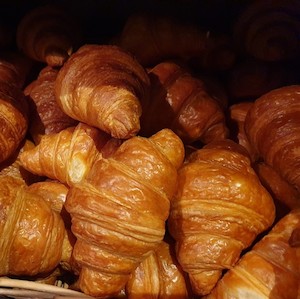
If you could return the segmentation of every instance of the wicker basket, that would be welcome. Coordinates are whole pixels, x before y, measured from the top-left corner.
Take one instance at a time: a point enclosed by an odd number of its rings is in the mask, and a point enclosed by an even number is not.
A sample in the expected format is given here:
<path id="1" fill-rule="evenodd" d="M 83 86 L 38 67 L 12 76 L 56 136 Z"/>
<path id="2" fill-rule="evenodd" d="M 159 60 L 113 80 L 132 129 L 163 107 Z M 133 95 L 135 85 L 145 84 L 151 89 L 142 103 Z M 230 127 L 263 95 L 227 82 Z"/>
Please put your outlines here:
<path id="1" fill-rule="evenodd" d="M 0 298 L 15 298 L 22 299 L 26 298 L 30 299 L 37 298 L 41 299 L 45 298 L 54 299 L 81 298 L 94 298 L 85 294 L 73 290 L 62 287 L 29 281 L 8 278 L 6 277 L 0 277 Z"/>

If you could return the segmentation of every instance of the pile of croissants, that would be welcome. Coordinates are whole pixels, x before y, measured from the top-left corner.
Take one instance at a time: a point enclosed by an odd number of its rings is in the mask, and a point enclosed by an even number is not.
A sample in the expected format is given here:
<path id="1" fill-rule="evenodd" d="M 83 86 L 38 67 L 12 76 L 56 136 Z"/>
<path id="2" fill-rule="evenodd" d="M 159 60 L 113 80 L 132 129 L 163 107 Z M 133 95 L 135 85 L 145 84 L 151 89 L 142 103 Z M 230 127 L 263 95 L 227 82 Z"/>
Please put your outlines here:
<path id="1" fill-rule="evenodd" d="M 86 35 L 86 30 L 72 12 L 57 3 L 35 5 L 22 14 L 14 25 L 0 24 L 0 276 L 53 284 L 58 280 L 66 282 L 70 288 L 95 298 L 169 298 L 242 299 L 247 298 L 300 299 L 300 4 L 297 0 L 256 0 L 238 6 L 234 20 L 223 32 L 163 13 L 152 14 L 148 11 L 136 10 L 125 19 L 120 31 L 101 42 Z M 194 1 L 185 1 L 181 5 L 191 5 Z"/>

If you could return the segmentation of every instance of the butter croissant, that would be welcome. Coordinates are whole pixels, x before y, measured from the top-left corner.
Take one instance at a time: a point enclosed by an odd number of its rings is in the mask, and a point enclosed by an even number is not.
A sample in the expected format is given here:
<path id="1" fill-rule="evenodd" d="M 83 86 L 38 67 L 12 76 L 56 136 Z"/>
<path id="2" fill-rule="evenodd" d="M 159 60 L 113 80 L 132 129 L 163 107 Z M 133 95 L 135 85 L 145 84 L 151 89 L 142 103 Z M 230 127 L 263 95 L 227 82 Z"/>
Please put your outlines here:
<path id="1" fill-rule="evenodd" d="M 28 118 L 29 114 L 28 105 L 26 101 L 25 96 L 22 90 L 18 87 L 5 81 L 0 81 L 0 122 L 1 126 L 0 137 L 0 163 L 8 159 L 17 149 L 25 138 L 28 128 L 29 122 Z"/>
<path id="2" fill-rule="evenodd" d="M 67 196 L 65 206 L 72 218 L 72 231 L 77 238 L 74 248 L 73 257 L 80 269 L 79 278 L 79 287 L 83 292 L 96 297 L 112 296 L 118 294 L 124 287 L 133 271 L 160 243 L 163 239 L 165 234 L 165 223 L 169 215 L 170 201 L 177 187 L 177 170 L 183 162 L 184 154 L 184 147 L 180 138 L 169 129 L 164 129 L 149 138 L 138 136 L 133 137 L 125 141 L 120 146 L 110 157 L 97 160 L 92 167 L 87 177 L 79 183 L 71 186 Z"/>
<path id="3" fill-rule="evenodd" d="M 261 240 L 248 252 L 241 258 L 237 265 L 230 269 L 218 283 L 216 287 L 205 299 L 246 298 L 255 298 L 259 299 L 276 298 L 299 298 L 300 290 L 299 278 L 300 276 L 300 209 L 292 211 L 279 221 L 267 235 Z"/>
<path id="4" fill-rule="evenodd" d="M 258 235 L 270 227 L 274 220 L 275 210 L 273 199 L 260 182 L 251 165 L 250 160 L 246 153 L 245 149 L 229 140 L 221 145 L 214 147 L 212 142 L 206 148 L 198 149 L 190 154 L 178 174 L 178 184 L 177 191 L 171 203 L 171 209 L 168 221 L 168 227 L 171 234 L 177 242 L 176 249 L 177 258 L 184 271 L 188 272 L 194 293 L 202 296 L 209 293 L 221 277 L 223 270 L 231 268 L 238 260 L 243 250 L 249 247 Z"/>
<path id="5" fill-rule="evenodd" d="M 72 118 L 98 128 L 106 132 L 116 138 L 126 139 L 135 135 L 140 131 L 140 117 L 142 112 L 141 103 L 148 100 L 149 80 L 147 73 L 144 69 L 132 55 L 120 48 L 108 45 L 94 45 L 88 44 L 82 46 L 74 53 L 70 57 L 60 70 L 57 77 L 55 87 L 55 92 L 57 101 L 63 111 Z"/>
<path id="6" fill-rule="evenodd" d="M 63 249 L 68 242 L 68 236 L 62 219 L 59 214 L 51 209 L 50 205 L 39 196 L 29 191 L 27 186 L 21 180 L 8 176 L 0 176 L 0 203 L 1 207 L 0 230 L 0 276 L 8 275 L 25 276 L 34 276 L 38 274 L 46 273 L 50 272 L 54 269 L 66 258 L 67 262 L 71 257 L 71 253 L 68 249 L 66 256 Z"/>
<path id="7" fill-rule="evenodd" d="M 208 143 L 214 140 L 225 139 L 229 133 L 226 124 L 224 111 L 221 105 L 210 92 L 208 87 L 204 80 L 194 76 L 184 67 L 174 62 L 166 61 L 158 64 L 148 71 L 151 82 L 151 94 L 149 102 L 143 106 L 143 114 L 141 120 L 141 134 L 149 136 L 164 128 L 170 128 L 187 144 L 197 141 L 201 141 L 204 143 Z"/>
<path id="8" fill-rule="evenodd" d="M 45 135 L 41 137 L 41 141 L 35 147 L 20 154 L 21 165 L 29 171 L 37 175 L 46 177 L 57 180 L 68 185 L 71 185 L 80 181 L 86 176 L 94 162 L 103 155 L 107 154 L 119 145 L 118 140 L 111 138 L 111 136 L 93 127 L 80 122 L 77 126 L 67 128 L 55 134 Z"/>
<path id="9" fill-rule="evenodd" d="M 68 127 L 75 126 L 78 122 L 70 117 L 61 110 L 56 100 L 54 89 L 55 81 L 58 73 L 58 69 L 46 65 L 39 73 L 36 79 L 32 81 L 25 87 L 24 92 L 29 102 L 31 110 L 29 132 L 33 140 L 37 143 L 39 142 L 42 135 L 57 133 Z"/>
<path id="10" fill-rule="evenodd" d="M 299 143 L 300 125 L 300 85 L 291 85 L 275 89 L 265 94 L 256 100 L 248 112 L 245 121 L 245 131 L 252 148 L 258 153 L 260 157 L 266 164 L 270 166 L 285 180 L 299 191 L 300 187 L 299 165 L 300 161 L 298 152 L 300 147 Z"/>
<path id="11" fill-rule="evenodd" d="M 168 242 L 165 240 L 145 259 L 142 261 L 132 274 L 126 286 L 127 299 L 152 298 L 174 298 L 189 299 L 189 294 L 188 284 L 186 281 L 185 275 L 182 270 L 175 257 L 174 258 L 173 242 Z"/>

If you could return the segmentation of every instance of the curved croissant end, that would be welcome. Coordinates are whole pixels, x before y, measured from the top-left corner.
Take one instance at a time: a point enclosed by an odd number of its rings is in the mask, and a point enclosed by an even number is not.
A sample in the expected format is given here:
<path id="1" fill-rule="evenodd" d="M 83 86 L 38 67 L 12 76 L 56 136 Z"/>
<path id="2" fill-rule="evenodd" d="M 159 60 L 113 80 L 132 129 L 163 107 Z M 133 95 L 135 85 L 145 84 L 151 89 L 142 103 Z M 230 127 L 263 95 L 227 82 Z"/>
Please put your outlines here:
<path id="1" fill-rule="evenodd" d="M 254 298 L 265 299 L 274 297 L 281 298 L 298 298 L 300 289 L 299 285 L 300 241 L 300 209 L 291 212 L 281 219 L 266 236 L 254 246 L 252 250 L 246 253 L 235 266 L 226 273 L 209 296 L 205 297 L 206 299 L 245 298 Z"/>
<path id="2" fill-rule="evenodd" d="M 88 173 L 96 159 L 101 158 L 102 154 L 101 150 L 111 145 L 112 149 L 117 147 L 119 143 L 113 143 L 111 137 L 107 134 L 97 129 L 82 123 L 80 123 L 75 127 L 69 127 L 55 134 L 45 135 L 41 137 L 41 141 L 33 149 L 25 151 L 20 154 L 20 160 L 23 167 L 35 174 L 58 180 L 62 183 L 69 185 L 80 182 Z"/>
<path id="3" fill-rule="evenodd" d="M 300 179 L 299 170 L 300 160 L 299 156 L 300 144 L 300 127 L 299 123 L 300 115 L 300 85 L 291 85 L 282 87 L 269 92 L 257 99 L 249 110 L 245 122 L 245 131 L 251 145 L 264 161 L 265 163 L 269 165 L 289 183 L 300 191 Z"/>
<path id="4" fill-rule="evenodd" d="M 96 127 L 110 134 L 115 138 L 126 139 L 137 134 L 140 129 L 140 117 L 142 112 L 141 103 L 147 101 L 149 85 L 150 85 L 148 75 L 141 65 L 134 59 L 132 55 L 117 47 L 108 45 L 84 45 L 70 57 L 60 70 L 58 74 L 55 86 L 55 91 L 57 100 L 63 111 L 72 118 Z"/>
<path id="5" fill-rule="evenodd" d="M 5 82 L 0 82 L 0 122 L 1 126 L 0 139 L 0 163 L 7 160 L 17 149 L 25 137 L 28 127 L 28 108 L 26 100 L 23 92 L 18 87 L 9 84 Z"/>

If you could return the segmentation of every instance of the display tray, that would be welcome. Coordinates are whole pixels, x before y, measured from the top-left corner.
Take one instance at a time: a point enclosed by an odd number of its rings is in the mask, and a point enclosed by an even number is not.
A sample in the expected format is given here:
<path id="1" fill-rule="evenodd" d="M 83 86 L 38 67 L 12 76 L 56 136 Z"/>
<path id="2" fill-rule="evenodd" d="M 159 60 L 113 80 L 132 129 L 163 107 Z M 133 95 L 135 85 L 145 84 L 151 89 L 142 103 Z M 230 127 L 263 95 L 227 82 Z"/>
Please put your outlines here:
<path id="1" fill-rule="evenodd" d="M 27 298 L 41 298 L 39 299 L 46 298 L 56 299 L 79 298 L 94 298 L 84 294 L 80 292 L 62 287 L 35 282 L 17 279 L 13 279 L 5 277 L 1 277 L 0 280 L 0 299 L 9 298 L 13 298 L 17 299 L 18 298 L 22 299 Z"/>

